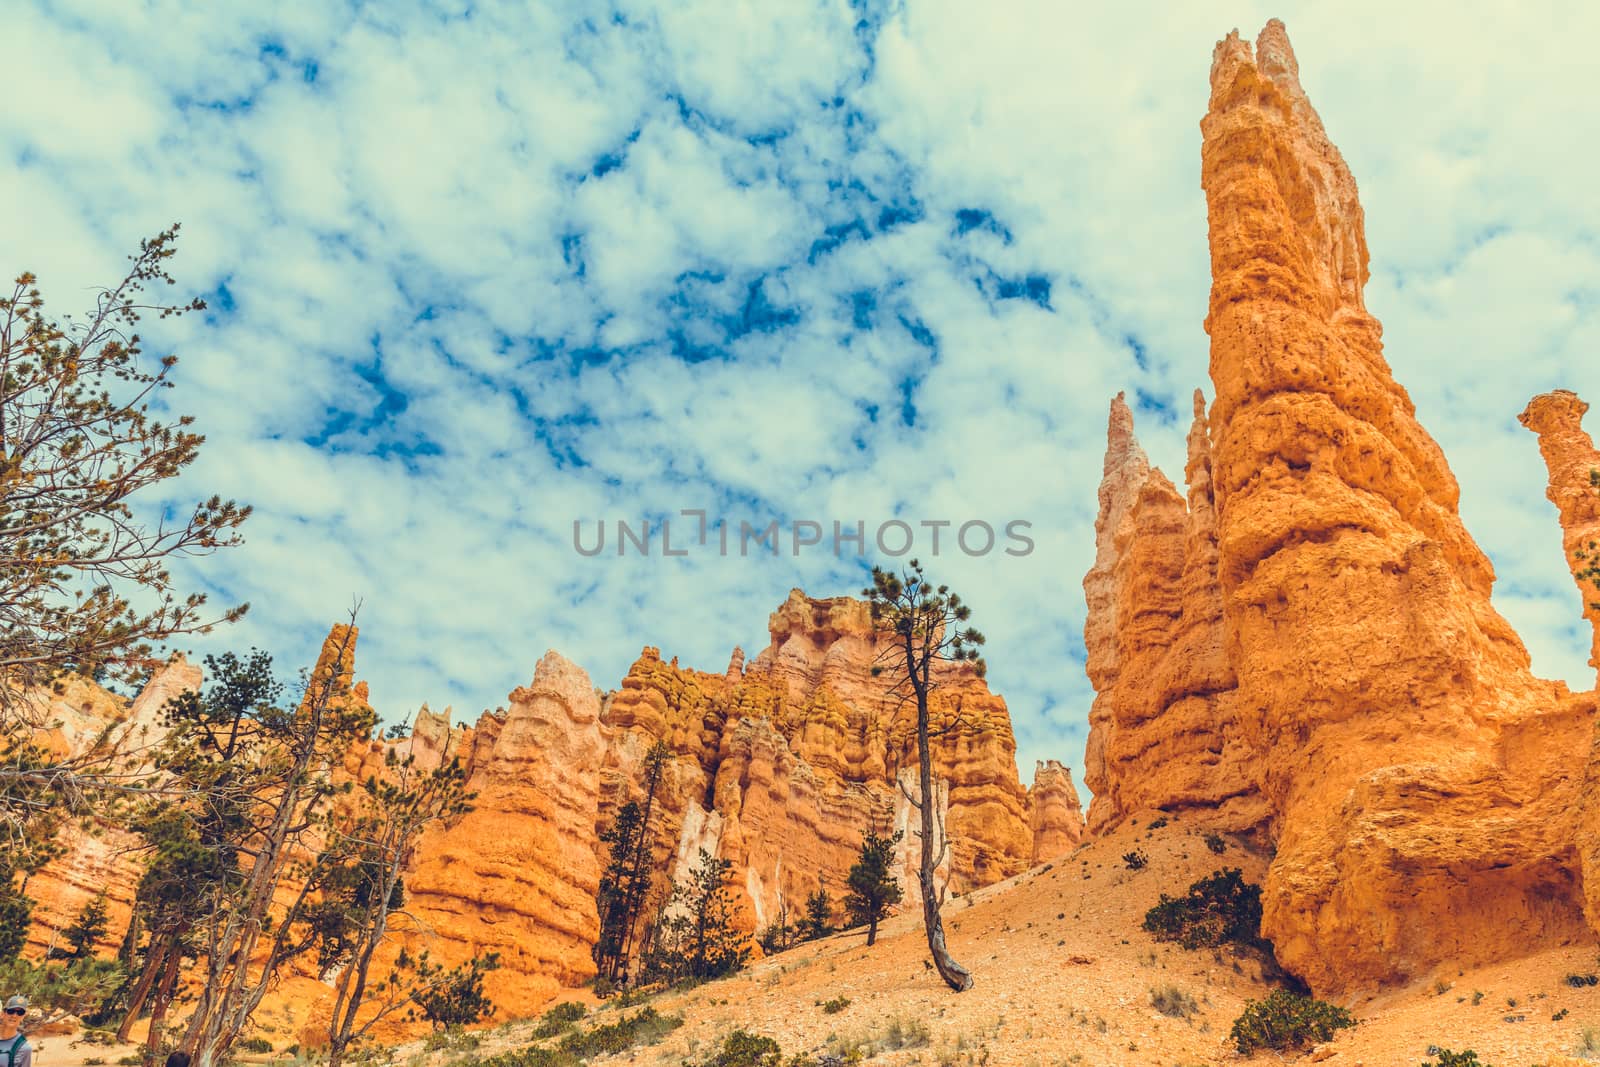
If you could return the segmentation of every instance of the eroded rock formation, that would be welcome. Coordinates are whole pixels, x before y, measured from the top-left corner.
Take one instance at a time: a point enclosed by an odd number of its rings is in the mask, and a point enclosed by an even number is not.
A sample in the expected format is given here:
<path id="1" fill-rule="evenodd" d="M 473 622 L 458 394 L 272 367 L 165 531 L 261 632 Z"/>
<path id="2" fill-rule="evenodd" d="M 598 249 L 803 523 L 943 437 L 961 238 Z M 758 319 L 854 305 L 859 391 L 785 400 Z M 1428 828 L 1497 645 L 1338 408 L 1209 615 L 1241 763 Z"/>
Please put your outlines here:
<path id="1" fill-rule="evenodd" d="M 593 831 L 599 802 L 599 778 L 590 770 L 601 765 L 600 701 L 586 672 L 552 651 L 541 658 L 530 684 L 512 692 L 505 718 L 490 730 L 483 721 L 475 732 L 470 787 L 477 795 L 473 809 L 453 825 L 430 832 L 417 847 L 417 860 L 406 878 L 409 910 L 417 917 L 419 947 L 429 947 L 433 958 L 451 966 L 494 951 L 500 954 L 500 969 L 488 974 L 484 988 L 505 1018 L 531 1015 L 561 987 L 577 985 L 595 974 L 590 952 L 598 933 L 595 894 L 600 876 Z"/>
<path id="2" fill-rule="evenodd" d="M 1089 609 L 1085 627 L 1089 674 L 1097 694 L 1090 713 L 1086 784 L 1095 792 L 1088 819 L 1092 831 L 1104 832 L 1139 810 L 1200 810 L 1214 823 L 1241 831 L 1261 823 L 1266 813 L 1255 786 L 1250 756 L 1238 729 L 1233 694 L 1237 680 L 1224 652 L 1221 588 L 1218 581 L 1216 512 L 1211 485 L 1211 458 L 1203 396 L 1196 390 L 1194 423 L 1188 436 L 1187 501 L 1160 470 L 1150 466 L 1134 435 L 1133 417 L 1121 393 L 1112 400 L 1105 465 L 1096 524 L 1097 556 L 1084 582 Z"/>
<path id="3" fill-rule="evenodd" d="M 820 886 L 838 900 L 865 827 L 902 831 L 900 875 L 908 890 L 914 885 L 916 861 L 910 830 L 913 812 L 895 779 L 914 791 L 914 713 L 888 691 L 891 680 L 871 675 L 882 650 L 864 602 L 847 597 L 816 599 L 794 589 L 769 620 L 770 645 L 748 662 L 737 648 L 725 673 L 716 674 L 684 668 L 647 646 L 610 700 L 604 718 L 607 740 L 599 823 L 604 827 L 637 781 L 644 753 L 658 740 L 674 751 L 660 803 L 659 860 L 678 877 L 685 875 L 702 848 L 734 862 L 733 881 L 751 931 L 775 921 L 786 903 L 790 915 Z M 951 847 L 941 875 L 957 893 L 1019 873 L 1033 860 L 1033 838 L 1028 795 L 1016 777 L 1014 740 L 1006 705 L 969 668 L 946 665 L 937 678 L 935 716 L 948 730 L 935 744 L 935 803 Z"/>
<path id="4" fill-rule="evenodd" d="M 1323 992 L 1415 978 L 1438 964 L 1482 961 L 1584 936 L 1572 827 L 1593 717 L 1593 698 L 1531 676 L 1526 649 L 1489 600 L 1494 570 L 1460 522 L 1456 480 L 1383 358 L 1379 324 L 1363 306 L 1367 251 L 1355 182 L 1300 86 L 1296 60 L 1282 24 L 1273 20 L 1252 47 L 1234 33 L 1216 46 L 1209 113 L 1203 118 L 1202 179 L 1208 202 L 1213 283 L 1208 319 L 1215 400 L 1209 417 L 1226 658 L 1237 679 L 1231 695 L 1240 733 L 1259 756 L 1255 777 L 1272 813 L 1278 851 L 1265 888 L 1263 932 L 1274 941 L 1281 961 Z"/>
<path id="5" fill-rule="evenodd" d="M 1563 536 L 1563 551 L 1578 588 L 1583 614 L 1592 624 L 1591 665 L 1600 671 L 1600 593 L 1594 569 L 1600 544 L 1600 455 L 1581 422 L 1589 406 L 1571 391 L 1558 390 L 1535 397 L 1519 417 L 1522 424 L 1539 436 L 1539 445 L 1549 473 L 1547 496 L 1556 505 Z M 1591 926 L 1600 932 L 1600 717 L 1596 720 L 1578 819 L 1576 843 L 1582 870 L 1586 912 Z"/>
<path id="6" fill-rule="evenodd" d="M 1033 842 L 1032 865 L 1036 866 L 1056 859 L 1070 852 L 1080 844 L 1086 835 L 1085 821 L 1069 768 L 1054 760 L 1036 762 L 1034 782 L 1029 791 L 1029 807 Z"/>

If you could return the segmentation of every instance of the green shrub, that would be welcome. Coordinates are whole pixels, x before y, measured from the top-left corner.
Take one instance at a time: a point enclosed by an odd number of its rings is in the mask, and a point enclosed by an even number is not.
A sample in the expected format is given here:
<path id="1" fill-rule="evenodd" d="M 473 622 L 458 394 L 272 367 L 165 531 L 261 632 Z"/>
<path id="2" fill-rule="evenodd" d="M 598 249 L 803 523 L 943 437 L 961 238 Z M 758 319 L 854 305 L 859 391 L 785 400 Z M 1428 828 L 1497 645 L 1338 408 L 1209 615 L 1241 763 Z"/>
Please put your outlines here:
<path id="1" fill-rule="evenodd" d="M 1474 1051 L 1469 1049 L 1459 1053 L 1433 1046 L 1429 1046 L 1428 1054 L 1437 1060 L 1424 1063 L 1420 1067 L 1494 1067 L 1480 1061 Z"/>
<path id="2" fill-rule="evenodd" d="M 638 1044 L 654 1044 L 684 1023 L 680 1016 L 663 1016 L 652 1007 L 644 1007 L 631 1016 L 624 1016 L 613 1023 L 602 1025 L 586 1031 L 568 1034 L 560 1043 L 559 1049 L 581 1058 L 624 1051 Z"/>
<path id="3" fill-rule="evenodd" d="M 1147 830 L 1151 831 L 1163 828 L 1168 825 L 1168 820 L 1166 816 L 1159 816 L 1148 824 Z"/>
<path id="4" fill-rule="evenodd" d="M 1175 941 L 1188 950 L 1231 943 L 1245 946 L 1260 946 L 1261 887 L 1244 882 L 1239 868 L 1228 868 L 1193 883 L 1184 897 L 1174 899 L 1162 893 L 1159 903 L 1147 912 L 1142 926 L 1158 940 Z"/>
<path id="5" fill-rule="evenodd" d="M 836 1014 L 842 1011 L 849 1006 L 851 1000 L 847 998 L 839 996 L 822 1003 L 822 1009 L 825 1014 Z"/>
<path id="6" fill-rule="evenodd" d="M 1567 974 L 1564 981 L 1570 986 L 1574 987 L 1593 986 L 1600 985 L 1600 976 L 1594 973 L 1580 974 Z"/>
<path id="7" fill-rule="evenodd" d="M 1198 1011 L 1198 1005 L 1194 998 L 1174 985 L 1168 985 L 1150 990 L 1150 1000 L 1153 1007 L 1162 1014 L 1167 1016 L 1186 1019 Z"/>
<path id="8" fill-rule="evenodd" d="M 1141 850 L 1137 849 L 1124 854 L 1122 858 L 1127 869 L 1136 871 L 1148 866 L 1148 856 Z"/>
<path id="9" fill-rule="evenodd" d="M 781 1067 L 782 1061 L 781 1049 L 777 1042 L 770 1037 L 755 1035 L 741 1029 L 726 1035 L 721 1049 L 697 1067 Z"/>
<path id="10" fill-rule="evenodd" d="M 475 1067 L 581 1067 L 582 1061 L 594 1057 L 622 1052 L 640 1044 L 653 1044 L 684 1023 L 680 1016 L 661 1016 L 653 1007 L 646 1007 L 633 1015 L 620 1017 L 616 1022 L 596 1027 L 588 1031 L 568 1033 L 556 1047 L 534 1045 L 512 1050 L 475 1062 Z"/>
<path id="11" fill-rule="evenodd" d="M 533 1033 L 534 1037 L 540 1039 L 552 1037 L 571 1029 L 573 1025 L 584 1017 L 586 1010 L 584 1005 L 578 1002 L 566 1002 L 555 1006 L 545 1013 Z"/>
<path id="12" fill-rule="evenodd" d="M 238 1046 L 241 1051 L 254 1054 L 265 1054 L 273 1051 L 270 1041 L 260 1037 L 254 1036 L 238 1040 Z"/>
<path id="13" fill-rule="evenodd" d="M 1204 841 L 1208 849 L 1215 854 L 1223 854 L 1227 848 L 1227 843 L 1221 834 L 1213 831 L 1205 834 Z"/>
<path id="14" fill-rule="evenodd" d="M 1349 1012 L 1339 1006 L 1284 990 L 1276 990 L 1263 1001 L 1250 1001 L 1241 1015 L 1233 1024 L 1230 1035 L 1240 1052 L 1247 1055 L 1262 1048 L 1278 1050 L 1301 1049 L 1330 1039 L 1336 1030 L 1352 1026 L 1356 1023 Z"/>

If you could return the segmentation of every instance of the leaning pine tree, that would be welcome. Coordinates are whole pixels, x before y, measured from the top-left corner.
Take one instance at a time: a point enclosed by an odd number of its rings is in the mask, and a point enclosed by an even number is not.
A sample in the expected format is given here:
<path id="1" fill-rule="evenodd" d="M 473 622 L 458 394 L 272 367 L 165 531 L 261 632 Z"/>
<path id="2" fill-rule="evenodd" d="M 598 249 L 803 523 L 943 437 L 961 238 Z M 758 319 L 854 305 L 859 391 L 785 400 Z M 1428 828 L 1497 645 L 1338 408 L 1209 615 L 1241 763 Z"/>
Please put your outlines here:
<path id="1" fill-rule="evenodd" d="M 987 668 L 976 648 L 984 642 L 983 634 L 965 625 L 971 610 L 946 585 L 932 586 L 917 559 L 901 574 L 873 567 L 873 586 L 863 589 L 876 630 L 885 638 L 879 664 L 872 668 L 874 675 L 885 673 L 896 680 L 890 688 L 915 701 L 918 789 L 915 797 L 901 787 L 918 814 L 920 847 L 919 882 L 925 929 L 934 966 L 950 988 L 961 992 L 972 986 L 972 975 L 952 958 L 946 945 L 940 911 L 942 902 L 935 875 L 948 847 L 942 833 L 936 835 L 930 735 L 930 696 L 937 685 L 932 672 L 938 663 L 966 663 L 982 678 Z"/>

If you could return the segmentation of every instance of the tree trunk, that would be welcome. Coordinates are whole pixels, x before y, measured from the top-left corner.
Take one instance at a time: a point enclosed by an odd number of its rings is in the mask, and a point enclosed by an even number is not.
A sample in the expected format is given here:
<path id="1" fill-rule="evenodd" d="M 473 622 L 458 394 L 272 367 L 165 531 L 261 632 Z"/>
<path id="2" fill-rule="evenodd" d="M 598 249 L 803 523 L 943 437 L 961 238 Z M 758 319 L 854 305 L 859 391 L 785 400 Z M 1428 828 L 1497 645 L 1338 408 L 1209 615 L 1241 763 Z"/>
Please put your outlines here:
<path id="1" fill-rule="evenodd" d="M 874 945 L 875 941 L 878 923 L 878 917 L 875 915 L 869 919 L 869 928 L 866 943 L 869 947 Z"/>
<path id="2" fill-rule="evenodd" d="M 936 886 L 934 840 L 935 818 L 929 731 L 928 686 L 925 678 L 919 677 L 914 668 L 911 673 L 918 707 L 918 726 L 917 735 L 919 766 L 921 844 L 919 878 L 925 928 L 931 956 L 940 976 L 953 990 L 960 992 L 969 989 L 973 983 L 972 975 L 951 957 L 946 945 Z"/>
<path id="3" fill-rule="evenodd" d="M 164 969 L 169 944 L 165 938 L 152 937 L 151 943 L 147 949 L 145 961 L 137 982 L 131 992 L 128 1006 L 122 1022 L 116 1033 L 118 1043 L 127 1042 L 132 1028 L 147 999 Z"/>
<path id="4" fill-rule="evenodd" d="M 165 1018 L 176 988 L 182 956 L 181 945 L 175 943 L 167 955 L 159 985 L 152 1000 L 151 1017 L 146 1040 L 145 1061 L 150 1064 L 156 1063 L 165 1029 Z"/>

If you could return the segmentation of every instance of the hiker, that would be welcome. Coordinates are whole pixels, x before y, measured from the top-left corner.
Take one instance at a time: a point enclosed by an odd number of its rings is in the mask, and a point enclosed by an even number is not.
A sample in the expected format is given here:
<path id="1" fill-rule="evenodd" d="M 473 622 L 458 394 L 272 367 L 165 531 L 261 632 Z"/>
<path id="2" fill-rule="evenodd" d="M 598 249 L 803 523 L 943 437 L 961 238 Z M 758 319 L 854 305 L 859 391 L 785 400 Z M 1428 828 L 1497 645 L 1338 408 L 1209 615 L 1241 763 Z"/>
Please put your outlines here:
<path id="1" fill-rule="evenodd" d="M 20 1030 L 29 1006 L 26 998 L 15 994 L 5 1001 L 3 1013 L 0 1017 L 0 1051 L 6 1055 L 6 1067 L 32 1067 L 32 1048 Z"/>

